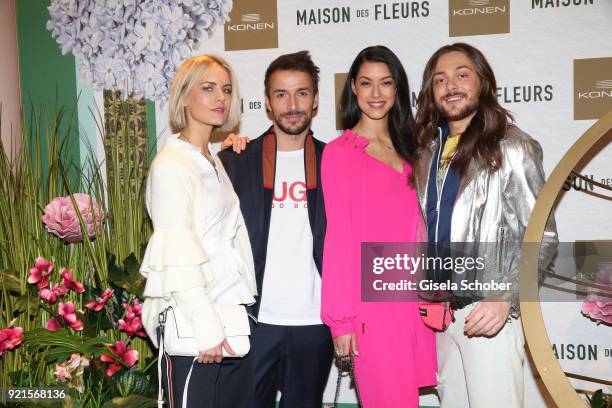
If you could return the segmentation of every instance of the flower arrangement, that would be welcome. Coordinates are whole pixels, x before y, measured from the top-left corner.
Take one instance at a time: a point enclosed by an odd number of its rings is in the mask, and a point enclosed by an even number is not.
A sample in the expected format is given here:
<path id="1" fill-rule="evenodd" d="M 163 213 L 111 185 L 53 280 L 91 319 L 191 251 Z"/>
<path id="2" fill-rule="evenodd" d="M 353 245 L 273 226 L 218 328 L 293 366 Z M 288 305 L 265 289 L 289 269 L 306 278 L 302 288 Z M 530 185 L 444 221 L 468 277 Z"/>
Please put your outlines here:
<path id="1" fill-rule="evenodd" d="M 47 332 L 57 332 L 64 329 L 63 334 L 70 335 L 70 330 L 75 333 L 82 332 L 86 327 L 86 321 L 90 326 L 90 332 L 97 334 L 100 330 L 99 323 L 103 314 L 108 324 L 107 328 L 115 332 L 115 336 L 123 333 L 125 340 L 106 341 L 103 337 L 98 336 L 94 337 L 99 347 L 88 353 L 85 349 L 71 354 L 69 359 L 55 364 L 54 374 L 58 384 L 63 384 L 83 395 L 85 388 L 85 372 L 92 376 L 91 370 L 98 370 L 110 378 L 120 371 L 133 368 L 139 360 L 139 352 L 129 347 L 132 337 L 147 338 L 142 326 L 141 303 L 137 298 L 124 293 L 120 294 L 122 299 L 128 297 L 128 301 L 122 302 L 120 309 L 114 288 L 106 288 L 98 296 L 93 289 L 74 278 L 72 270 L 61 266 L 58 278 L 62 280 L 55 283 L 55 262 L 38 256 L 29 272 L 28 283 L 37 290 L 41 308 L 48 312 L 50 317 L 44 327 Z M 14 350 L 23 340 L 23 328 L 7 329 L 0 330 L 0 358 L 5 350 Z M 43 343 L 46 336 L 44 331 L 38 329 L 35 334 L 42 339 L 32 348 L 39 349 L 42 344 L 47 351 L 57 349 L 53 342 Z M 76 303 L 84 304 L 85 310 L 77 310 Z M 71 296 L 78 298 L 73 301 L 66 299 Z M 87 303 L 83 301 L 82 296 L 90 299 Z M 90 206 L 93 200 L 87 200 Z M 68 242 L 69 238 L 63 237 Z"/>
<path id="2" fill-rule="evenodd" d="M 65 140 L 65 135 L 57 133 L 47 134 L 37 131 L 44 139 L 24 137 L 22 152 L 17 161 L 10 162 L 4 148 L 0 146 L 0 210 L 0 305 L 0 388 L 12 386 L 31 387 L 67 386 L 69 391 L 65 405 L 89 407 L 148 405 L 154 404 L 157 382 L 155 355 L 143 329 L 140 297 L 145 281 L 139 273 L 139 261 L 151 230 L 144 207 L 144 172 L 137 174 L 132 183 L 123 189 L 106 187 L 122 185 L 121 174 L 130 173 L 129 162 L 109 162 L 118 171 L 103 177 L 98 162 L 85 163 L 75 174 L 68 174 L 76 168 L 58 140 Z M 39 123 L 40 128 L 70 129 L 58 124 Z M 131 132 L 129 126 L 122 126 L 123 132 Z M 40 146 L 51 146 L 44 154 Z M 114 160 L 119 154 L 112 154 L 108 160 Z M 39 156 L 45 159 L 34 163 Z"/>
<path id="3" fill-rule="evenodd" d="M 143 97 L 158 101 L 165 101 L 168 93 L 168 86 L 179 64 L 192 54 L 204 36 L 208 36 L 216 26 L 228 20 L 232 4 L 232 0 L 79 0 L 53 0 L 48 8 L 51 17 L 46 26 L 60 46 L 63 54 L 70 52 L 79 60 L 78 72 L 81 79 L 90 84 L 97 90 L 107 89 L 123 91 L 126 96 L 131 94 L 136 99 Z"/>

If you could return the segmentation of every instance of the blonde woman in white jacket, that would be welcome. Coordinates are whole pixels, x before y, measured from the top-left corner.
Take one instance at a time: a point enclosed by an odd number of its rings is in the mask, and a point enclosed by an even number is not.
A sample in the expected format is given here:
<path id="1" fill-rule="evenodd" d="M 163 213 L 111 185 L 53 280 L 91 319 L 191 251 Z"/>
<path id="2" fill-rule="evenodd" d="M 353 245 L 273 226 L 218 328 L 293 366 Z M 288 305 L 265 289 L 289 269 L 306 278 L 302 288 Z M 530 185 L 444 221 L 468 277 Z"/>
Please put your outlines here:
<path id="1" fill-rule="evenodd" d="M 230 66 L 221 58 L 209 54 L 189 58 L 178 70 L 172 84 L 170 96 L 170 123 L 174 133 L 179 133 L 178 137 L 171 137 L 152 163 L 147 183 L 146 204 L 154 227 L 140 271 L 147 279 L 143 312 L 144 325 L 151 339 L 157 342 L 158 316 L 169 300 L 174 302 L 191 325 L 199 352 L 189 379 L 187 378 L 194 358 L 164 355 L 162 362 L 165 397 L 169 407 L 181 406 L 186 380 L 190 383 L 185 400 L 188 407 L 223 408 L 248 407 L 248 385 L 250 370 L 247 359 L 223 358 L 223 352 L 234 354 L 225 337 L 224 328 L 213 304 L 254 304 L 256 289 L 251 249 L 238 199 L 219 159 L 209 151 L 209 140 L 214 129 L 230 130 L 238 123 L 240 115 L 240 101 L 236 79 Z"/>

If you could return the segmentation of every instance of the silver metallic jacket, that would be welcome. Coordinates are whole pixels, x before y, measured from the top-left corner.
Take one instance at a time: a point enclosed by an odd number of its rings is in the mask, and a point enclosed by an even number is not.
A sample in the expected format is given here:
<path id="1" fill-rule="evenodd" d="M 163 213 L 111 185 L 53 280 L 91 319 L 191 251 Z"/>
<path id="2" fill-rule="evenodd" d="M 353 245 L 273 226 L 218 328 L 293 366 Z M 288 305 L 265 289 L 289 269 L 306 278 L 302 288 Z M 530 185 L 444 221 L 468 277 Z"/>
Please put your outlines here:
<path id="1" fill-rule="evenodd" d="M 486 245 L 470 245 L 474 257 L 483 255 L 496 261 L 488 263 L 479 280 L 511 283 L 511 290 L 501 294 L 494 292 L 471 293 L 467 295 L 485 298 L 495 296 L 499 296 L 511 302 L 513 316 L 520 314 L 518 294 L 519 259 L 522 242 L 532 209 L 545 180 L 542 162 L 543 154 L 539 143 L 514 125 L 510 125 L 504 139 L 500 142 L 502 151 L 503 162 L 501 168 L 493 174 L 479 169 L 476 162 L 472 161 L 461 181 L 452 214 L 451 229 L 451 242 L 456 243 L 474 242 L 479 243 L 491 243 Z M 417 192 L 424 217 L 426 213 L 428 180 L 433 157 L 441 141 L 441 129 L 438 138 L 432 141 L 429 149 L 421 150 L 414 168 Z M 558 239 L 554 218 L 551 214 L 546 226 L 540 254 L 540 270 L 551 270 L 556 253 Z M 490 253 L 492 248 L 496 253 Z M 465 294 L 454 292 L 461 296 Z"/>

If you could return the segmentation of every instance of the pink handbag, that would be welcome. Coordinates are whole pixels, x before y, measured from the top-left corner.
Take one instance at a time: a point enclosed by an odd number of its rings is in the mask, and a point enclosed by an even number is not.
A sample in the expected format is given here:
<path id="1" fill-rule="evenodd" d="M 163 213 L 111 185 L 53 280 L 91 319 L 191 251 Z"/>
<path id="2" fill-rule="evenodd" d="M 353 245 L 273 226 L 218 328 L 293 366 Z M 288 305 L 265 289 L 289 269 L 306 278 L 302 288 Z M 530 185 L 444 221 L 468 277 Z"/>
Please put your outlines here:
<path id="1" fill-rule="evenodd" d="M 436 331 L 445 331 L 454 320 L 454 312 L 451 307 L 450 302 L 446 301 L 438 302 L 429 302 L 419 301 L 419 310 L 421 318 L 426 325 Z"/>

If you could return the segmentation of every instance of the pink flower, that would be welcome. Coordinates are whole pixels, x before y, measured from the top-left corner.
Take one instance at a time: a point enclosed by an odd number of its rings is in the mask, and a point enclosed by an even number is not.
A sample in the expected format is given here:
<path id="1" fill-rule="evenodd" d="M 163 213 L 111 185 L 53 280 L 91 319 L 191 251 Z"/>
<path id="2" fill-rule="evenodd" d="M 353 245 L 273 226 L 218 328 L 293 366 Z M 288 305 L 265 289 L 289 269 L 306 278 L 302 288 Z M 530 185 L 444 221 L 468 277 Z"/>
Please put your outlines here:
<path id="1" fill-rule="evenodd" d="M 30 269 L 30 275 L 28 278 L 28 283 L 33 284 L 37 284 L 40 289 L 44 288 L 49 285 L 49 281 L 48 276 L 52 273 L 54 265 L 52 261 L 47 260 L 42 257 L 38 257 L 35 261 L 34 267 Z"/>
<path id="2" fill-rule="evenodd" d="M 93 311 L 97 312 L 101 310 L 106 304 L 111 297 L 112 297 L 114 293 L 113 289 L 108 288 L 103 291 L 102 296 L 103 297 L 96 297 L 96 299 L 86 304 L 85 307 Z"/>
<path id="3" fill-rule="evenodd" d="M 134 299 L 130 306 L 129 305 L 128 311 L 126 314 L 126 316 L 130 315 L 134 317 L 140 317 L 141 315 L 142 309 L 142 305 L 138 299 Z M 121 305 L 125 308 L 126 304 L 125 303 Z"/>
<path id="4" fill-rule="evenodd" d="M 60 302 L 58 306 L 58 312 L 59 316 L 65 324 L 69 325 L 73 330 L 78 331 L 83 330 L 83 323 L 77 316 L 75 307 L 72 302 L 65 302 L 67 303 Z"/>
<path id="5" fill-rule="evenodd" d="M 58 197 L 54 199 L 45 207 L 42 219 L 48 231 L 53 234 L 70 243 L 81 241 L 83 237 L 78 215 L 74 207 L 70 195 L 66 197 Z M 100 228 L 102 216 L 99 204 L 87 194 L 76 193 L 73 196 L 77 204 L 78 209 L 83 219 L 87 233 L 90 238 L 94 238 L 95 234 Z"/>
<path id="6" fill-rule="evenodd" d="M 586 298 L 581 308 L 581 312 L 586 316 L 599 323 L 605 323 L 612 326 L 612 300 L 608 297 L 609 300 L 605 301 L 605 293 L 601 293 L 601 297 L 595 293 L 591 293 Z"/>
<path id="7" fill-rule="evenodd" d="M 77 281 L 73 280 L 72 274 L 71 270 L 66 268 L 62 268 L 60 273 L 63 280 L 63 284 L 66 289 L 75 291 L 78 294 L 82 294 L 85 290 L 83 284 Z"/>
<path id="8" fill-rule="evenodd" d="M 56 331 L 60 329 L 61 329 L 61 325 L 58 319 L 56 318 L 50 318 L 47 322 L 45 326 L 46 329 L 50 331 Z"/>
<path id="9" fill-rule="evenodd" d="M 89 366 L 89 359 L 77 353 L 73 353 L 70 358 L 68 362 L 68 366 L 71 370 L 76 369 L 81 366 L 85 367 Z"/>
<path id="10" fill-rule="evenodd" d="M 612 326 L 612 299 L 609 293 L 612 292 L 612 262 L 601 262 L 599 265 L 599 270 L 595 279 L 595 283 L 609 288 L 607 292 L 598 288 L 589 288 L 589 292 L 581 308 L 582 313 L 589 318 L 597 322 L 597 324 L 604 323 Z"/>
<path id="11" fill-rule="evenodd" d="M 72 377 L 70 373 L 66 367 L 66 362 L 57 365 L 54 373 L 56 377 L 56 379 L 60 382 L 66 382 L 72 379 Z"/>
<path id="12" fill-rule="evenodd" d="M 110 363 L 105 374 L 109 377 L 111 377 L 124 366 L 128 368 L 132 367 L 137 362 L 139 357 L 137 351 L 126 347 L 128 346 L 122 341 L 116 341 L 114 345 L 108 345 L 113 354 L 103 354 L 100 359 L 104 362 Z"/>
<path id="13" fill-rule="evenodd" d="M 130 336 L 136 335 L 145 339 L 146 335 L 142 329 L 143 327 L 141 319 L 141 314 L 142 306 L 138 300 L 139 299 L 135 299 L 131 305 L 122 304 L 123 308 L 127 308 L 125 315 L 125 319 L 120 319 L 118 322 L 118 326 L 120 330 L 126 332 Z"/>
<path id="14" fill-rule="evenodd" d="M 45 288 L 40 290 L 39 296 L 46 302 L 50 304 L 54 304 L 57 300 L 59 298 L 63 296 L 67 293 L 67 289 L 64 285 L 56 284 L 52 283 L 49 288 Z"/>
<path id="15" fill-rule="evenodd" d="M 0 357 L 7 351 L 14 350 L 23 340 L 23 328 L 19 327 L 13 328 L 6 328 L 0 330 Z"/>
<path id="16" fill-rule="evenodd" d="M 119 327 L 119 330 L 126 332 L 130 336 L 138 335 L 137 336 L 145 338 L 146 334 L 142 330 L 143 326 L 140 318 L 136 317 L 136 318 L 127 321 L 122 319 L 120 319 L 118 323 Z"/>
<path id="17" fill-rule="evenodd" d="M 77 389 L 80 393 L 84 393 L 84 382 L 83 375 L 85 367 L 89 367 L 89 359 L 77 353 L 73 353 L 68 361 L 56 365 L 55 375 L 59 382 L 67 382 L 69 387 Z"/>

